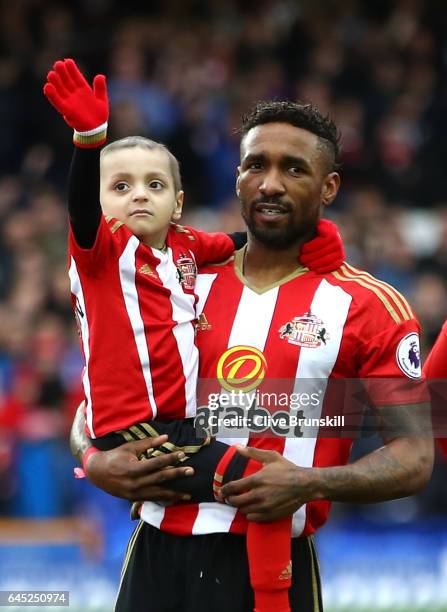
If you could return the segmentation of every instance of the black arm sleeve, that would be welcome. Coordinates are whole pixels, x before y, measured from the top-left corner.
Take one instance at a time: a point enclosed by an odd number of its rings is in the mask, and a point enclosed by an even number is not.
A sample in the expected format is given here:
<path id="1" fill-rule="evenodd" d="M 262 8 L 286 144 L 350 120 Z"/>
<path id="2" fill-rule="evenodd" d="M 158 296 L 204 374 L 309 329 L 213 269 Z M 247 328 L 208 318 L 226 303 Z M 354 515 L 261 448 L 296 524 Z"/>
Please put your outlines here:
<path id="1" fill-rule="evenodd" d="M 100 191 L 100 148 L 84 149 L 75 146 L 69 174 L 68 191 L 68 208 L 71 226 L 75 238 L 80 247 L 88 249 L 94 245 L 102 214 L 99 197 Z"/>
<path id="2" fill-rule="evenodd" d="M 187 460 L 178 465 L 184 467 L 189 466 L 193 467 L 195 471 L 193 476 L 185 476 L 161 484 L 160 486 L 177 492 L 190 494 L 192 502 L 196 503 L 216 501 L 214 495 L 213 489 L 214 475 L 219 462 L 230 447 L 226 444 L 216 440 L 212 440 L 208 446 L 203 446 L 197 453 L 191 454 L 187 454 Z M 248 459 L 236 453 L 231 460 L 225 472 L 222 484 L 242 478 L 246 467 L 248 463 Z"/>
<path id="3" fill-rule="evenodd" d="M 245 232 L 236 232 L 229 234 L 229 236 L 233 241 L 235 246 L 235 250 L 238 250 L 242 248 L 247 242 L 247 233 Z"/>

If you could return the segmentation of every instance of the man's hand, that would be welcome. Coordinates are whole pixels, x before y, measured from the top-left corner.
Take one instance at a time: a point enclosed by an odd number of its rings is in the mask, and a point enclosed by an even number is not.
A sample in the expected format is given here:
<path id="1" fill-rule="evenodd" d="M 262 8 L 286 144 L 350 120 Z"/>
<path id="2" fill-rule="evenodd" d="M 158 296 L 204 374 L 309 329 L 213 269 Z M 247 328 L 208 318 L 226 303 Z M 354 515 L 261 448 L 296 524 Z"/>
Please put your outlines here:
<path id="1" fill-rule="evenodd" d="M 301 505 L 315 498 L 316 490 L 313 475 L 317 473 L 312 469 L 299 467 L 287 460 L 275 451 L 262 450 L 249 447 L 241 447 L 237 450 L 242 456 L 256 460 L 263 463 L 264 467 L 254 474 L 250 476 L 227 484 L 222 487 L 221 494 L 222 500 L 235 507 L 245 514 L 250 521 L 266 522 L 292 515 Z"/>
<path id="2" fill-rule="evenodd" d="M 160 485 L 180 477 L 193 475 L 194 471 L 192 467 L 175 467 L 185 455 L 180 451 L 140 460 L 143 453 L 149 449 L 156 448 L 167 441 L 167 436 L 161 436 L 156 438 L 149 438 L 127 443 L 109 451 L 98 452 L 90 456 L 87 465 L 87 476 L 92 483 L 112 495 L 133 501 L 138 500 L 164 501 L 168 502 L 185 501 L 190 499 L 190 495 L 180 493 L 169 490 Z"/>
<path id="3" fill-rule="evenodd" d="M 88 83 L 76 64 L 72 59 L 57 61 L 47 76 L 47 82 L 42 90 L 50 102 L 63 117 L 67 124 L 75 130 L 74 143 L 78 146 L 86 148 L 97 146 L 105 142 L 109 112 L 109 107 L 105 75 L 96 75 L 93 81 L 93 89 Z"/>

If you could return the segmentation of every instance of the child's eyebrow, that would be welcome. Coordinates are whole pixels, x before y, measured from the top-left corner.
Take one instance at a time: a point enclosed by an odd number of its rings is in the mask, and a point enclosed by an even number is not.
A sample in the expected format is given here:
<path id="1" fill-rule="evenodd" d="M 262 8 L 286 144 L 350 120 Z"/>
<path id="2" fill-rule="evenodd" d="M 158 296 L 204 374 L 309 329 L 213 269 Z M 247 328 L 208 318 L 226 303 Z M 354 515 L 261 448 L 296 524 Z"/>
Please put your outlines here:
<path id="1" fill-rule="evenodd" d="M 150 170 L 146 172 L 146 177 L 155 177 L 167 179 L 169 175 L 163 171 L 159 170 Z M 134 176 L 133 172 L 122 171 L 118 171 L 111 176 L 111 180 L 116 180 L 120 178 L 130 178 Z"/>

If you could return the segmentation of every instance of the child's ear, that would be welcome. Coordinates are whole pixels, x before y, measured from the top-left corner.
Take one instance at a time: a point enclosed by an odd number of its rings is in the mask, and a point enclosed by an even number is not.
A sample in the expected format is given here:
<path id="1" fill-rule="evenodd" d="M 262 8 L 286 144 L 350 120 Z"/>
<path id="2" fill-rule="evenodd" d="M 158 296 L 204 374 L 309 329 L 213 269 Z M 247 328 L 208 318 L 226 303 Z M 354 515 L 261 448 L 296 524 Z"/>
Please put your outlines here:
<path id="1" fill-rule="evenodd" d="M 177 221 L 181 218 L 182 211 L 184 199 L 184 193 L 182 190 L 177 192 L 176 197 L 176 202 L 173 214 L 172 215 L 172 220 Z"/>

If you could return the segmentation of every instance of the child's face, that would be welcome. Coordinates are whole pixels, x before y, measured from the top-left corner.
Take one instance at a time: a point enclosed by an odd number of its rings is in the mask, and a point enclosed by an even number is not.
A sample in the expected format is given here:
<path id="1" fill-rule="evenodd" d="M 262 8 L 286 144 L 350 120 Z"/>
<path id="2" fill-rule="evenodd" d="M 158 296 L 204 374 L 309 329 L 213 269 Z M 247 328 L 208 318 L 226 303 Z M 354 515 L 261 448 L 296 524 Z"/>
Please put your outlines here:
<path id="1" fill-rule="evenodd" d="M 104 214 L 112 216 L 125 223 L 140 240 L 153 247 L 163 248 L 170 221 L 180 219 L 184 195 L 182 191 L 176 193 L 168 156 L 166 152 L 161 149 L 150 150 L 142 147 L 133 147 L 120 149 L 106 153 L 101 159 L 101 179 L 100 200 Z"/>

